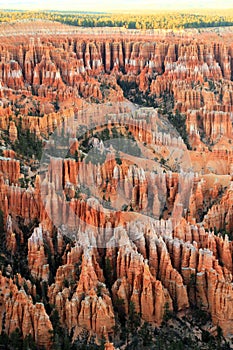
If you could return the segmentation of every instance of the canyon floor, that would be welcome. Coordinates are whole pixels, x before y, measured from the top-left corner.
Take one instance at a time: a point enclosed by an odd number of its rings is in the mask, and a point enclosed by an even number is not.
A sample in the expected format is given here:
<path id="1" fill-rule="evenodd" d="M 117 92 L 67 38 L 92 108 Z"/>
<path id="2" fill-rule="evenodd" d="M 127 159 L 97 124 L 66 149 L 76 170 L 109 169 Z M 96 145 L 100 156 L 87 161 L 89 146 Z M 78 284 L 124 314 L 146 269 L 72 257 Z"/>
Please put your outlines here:
<path id="1" fill-rule="evenodd" d="M 233 27 L 181 30 L 133 31 L 116 28 L 86 29 L 41 20 L 0 24 L 0 287 L 0 349 L 105 349 L 233 349 L 233 242 L 233 136 L 232 132 L 233 110 Z"/>

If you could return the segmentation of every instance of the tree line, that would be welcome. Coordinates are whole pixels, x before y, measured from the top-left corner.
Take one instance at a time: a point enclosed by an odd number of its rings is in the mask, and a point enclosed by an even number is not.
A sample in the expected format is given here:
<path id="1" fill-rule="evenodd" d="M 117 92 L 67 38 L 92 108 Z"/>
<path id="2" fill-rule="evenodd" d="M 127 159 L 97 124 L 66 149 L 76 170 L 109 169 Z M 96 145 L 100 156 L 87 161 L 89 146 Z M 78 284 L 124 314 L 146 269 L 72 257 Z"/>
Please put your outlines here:
<path id="1" fill-rule="evenodd" d="M 208 27 L 229 26 L 233 25 L 233 9 L 217 12 L 213 11 L 193 12 L 185 11 L 187 12 L 156 12 L 149 14 L 127 14 L 96 13 L 56 11 L 8 11 L 6 10 L 0 11 L 0 22 L 9 22 L 21 20 L 39 19 L 46 20 L 57 21 L 61 23 L 75 26 L 90 27 L 121 27 L 129 29 L 174 29 L 195 28 Z"/>

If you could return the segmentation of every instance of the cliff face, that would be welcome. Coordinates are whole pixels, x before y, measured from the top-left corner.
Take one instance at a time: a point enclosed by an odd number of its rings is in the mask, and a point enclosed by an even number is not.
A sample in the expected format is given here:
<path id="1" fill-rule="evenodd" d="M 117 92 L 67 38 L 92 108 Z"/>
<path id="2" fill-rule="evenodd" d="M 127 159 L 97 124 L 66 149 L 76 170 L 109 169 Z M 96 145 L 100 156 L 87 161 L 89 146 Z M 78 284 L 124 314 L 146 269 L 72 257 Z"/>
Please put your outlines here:
<path id="1" fill-rule="evenodd" d="M 194 290 L 187 291 L 190 282 L 191 274 L 197 274 L 197 281 L 205 270 L 208 278 L 212 278 L 208 271 L 216 270 L 216 276 L 227 284 L 229 273 L 226 282 L 224 278 L 227 270 L 223 273 L 219 265 L 213 260 L 208 261 L 207 257 L 212 254 L 222 261 L 226 269 L 232 272 L 231 249 L 227 239 L 223 240 L 200 229 L 191 227 L 183 222 L 175 229 L 180 240 L 164 239 L 156 235 L 156 231 L 152 226 L 150 231 L 146 227 L 146 232 L 150 232 L 146 237 L 149 248 L 149 255 L 147 255 L 145 247 L 145 239 L 133 245 L 128 241 L 128 245 L 119 249 L 116 261 L 112 260 L 113 267 L 116 263 L 116 280 L 113 285 L 112 290 L 115 296 L 125 300 L 126 313 L 130 301 L 134 301 L 137 312 L 141 312 L 145 320 L 160 324 L 163 316 L 164 306 L 167 301 L 172 308 L 172 299 L 178 309 L 181 310 L 189 306 L 189 301 L 194 299 Z M 57 270 L 55 284 L 51 285 L 49 293 L 52 303 L 58 305 L 61 319 L 65 325 L 72 328 L 77 322 L 81 326 L 92 329 L 100 335 L 107 332 L 111 332 L 111 326 L 106 330 L 100 328 L 95 328 L 95 321 L 84 321 L 87 316 L 89 320 L 88 310 L 94 302 L 99 302 L 100 296 L 95 296 L 100 284 L 102 293 L 107 289 L 102 285 L 104 278 L 95 257 L 96 251 L 82 254 L 82 248 L 77 246 L 70 251 L 65 259 L 66 263 Z M 28 255 L 30 269 L 33 277 L 46 279 L 46 259 L 43 245 L 42 232 L 39 228 L 33 234 L 29 240 Z M 197 282 L 195 297 L 199 302 L 207 307 L 213 315 L 213 319 L 217 319 L 218 310 L 209 305 L 209 301 L 202 289 L 202 282 Z M 69 302 L 57 297 L 61 291 L 64 296 L 71 295 L 71 301 L 76 299 L 75 316 L 70 315 L 65 305 Z M 105 316 L 113 320 L 112 307 L 107 293 L 101 305 L 109 311 L 103 311 Z M 82 255 L 81 274 L 77 280 L 74 264 L 80 260 Z M 68 290 L 65 281 L 71 281 L 78 288 L 73 292 Z M 138 232 L 145 231 L 145 227 L 138 225 L 130 229 Z M 105 254 L 113 259 L 115 255 L 110 251 Z M 164 224 L 160 222 L 159 226 L 162 234 Z M 183 242 L 188 241 L 195 242 L 192 246 Z M 120 237 L 126 236 L 127 243 L 127 234 L 123 232 Z M 87 301 L 83 303 L 83 292 Z M 168 227 L 166 232 L 171 235 Z M 94 315 L 96 319 L 102 316 Z M 108 322 L 112 326 L 114 321 Z M 230 288 L 227 293 L 232 293 Z M 214 299 L 213 304 L 218 302 Z M 87 309 L 83 310 L 84 304 Z M 198 253 L 198 243 L 200 250 Z M 148 263 L 143 259 L 148 259 Z M 66 306 L 70 311 L 70 306 Z"/>
<path id="2" fill-rule="evenodd" d="M 2 88 L 1 93 L 4 97 L 3 108 L 10 110 L 6 99 L 11 100 L 13 119 L 15 114 L 21 114 L 27 127 L 39 134 L 50 133 L 60 122 L 60 115 L 51 115 L 60 108 L 64 116 L 70 113 L 66 110 L 72 105 L 74 109 L 81 105 L 81 97 L 93 102 L 122 101 L 124 97 L 117 81 L 122 80 L 129 83 L 135 83 L 141 92 L 149 92 L 154 99 L 168 93 L 174 98 L 174 108 L 188 115 L 190 110 L 195 111 L 196 119 L 191 125 L 187 122 L 188 132 L 190 137 L 195 133 L 204 134 L 210 141 L 214 141 L 223 135 L 229 138 L 231 134 L 231 127 L 230 114 L 233 107 L 233 88 L 230 79 L 232 75 L 232 47 L 216 38 L 214 44 L 211 36 L 203 36 L 203 42 L 199 43 L 195 40 L 191 43 L 188 36 L 182 39 L 175 36 L 172 40 L 169 36 L 164 42 L 159 35 L 154 38 L 141 36 L 137 42 L 114 35 L 112 39 L 98 37 L 90 41 L 89 37 L 85 35 L 82 39 L 76 36 L 69 39 L 47 36 L 37 39 L 33 37 L 24 41 L 19 34 L 17 41 L 13 38 L 10 45 L 8 40 L 3 38 L 1 58 L 1 73 L 0 77 Z M 5 120 L 1 122 L 9 131 L 10 139 L 14 142 L 17 138 L 17 132 L 14 125 L 14 121 Z M 41 118 L 24 118 L 25 115 L 40 116 Z M 12 89 L 18 91 L 20 96 L 12 95 Z M 9 112 L 4 110 L 4 120 Z M 14 46 L 19 43 L 19 50 Z"/>
<path id="3" fill-rule="evenodd" d="M 20 177 L 20 162 L 17 160 L 7 157 L 0 157 L 0 169 L 1 175 L 2 175 L 7 179 L 9 180 L 10 184 L 17 184 Z"/>
<path id="4" fill-rule="evenodd" d="M 1 281 L 1 285 L 2 291 L 4 288 L 4 293 L 1 294 L 1 309 L 2 315 L 6 315 L 5 319 L 1 318 L 1 332 L 3 329 L 3 321 L 4 323 L 4 330 L 7 334 L 11 334 L 18 327 L 22 332 L 24 337 L 28 336 L 30 333 L 36 341 L 39 346 L 44 346 L 47 348 L 49 348 L 51 344 L 50 339 L 50 331 L 52 331 L 52 325 L 48 316 L 42 303 L 33 304 L 31 296 L 27 294 L 23 288 L 19 289 L 11 278 L 3 277 L 1 273 L 0 277 Z M 17 277 L 20 279 L 20 276 Z"/>
<path id="5" fill-rule="evenodd" d="M 125 300 L 124 307 L 125 305 L 125 312 L 128 313 L 130 301 L 134 303 L 136 311 L 142 314 L 142 316 L 145 321 L 152 322 L 158 325 L 162 323 L 166 303 L 168 303 L 170 309 L 172 309 L 172 301 L 168 291 L 156 277 L 152 275 L 148 263 L 139 252 L 134 244 L 132 245 L 129 244 L 119 249 L 117 257 L 116 273 L 117 279 L 113 285 L 112 289 L 114 298 L 122 299 Z M 153 259 L 157 257 L 150 257 Z"/>
<path id="6" fill-rule="evenodd" d="M 181 311 L 189 308 L 190 303 L 205 307 L 212 316 L 213 321 L 221 326 L 225 334 L 230 334 L 232 321 L 231 311 L 232 305 L 232 289 L 231 285 L 232 263 L 232 246 L 227 237 L 222 238 L 213 234 L 212 229 L 232 231 L 231 208 L 231 186 L 230 177 L 196 176 L 190 184 L 185 176 L 176 173 L 160 174 L 153 178 L 153 187 L 158 186 L 151 203 L 154 215 L 164 213 L 164 219 L 147 221 L 144 217 L 138 217 L 137 213 L 106 213 L 101 204 L 85 197 L 75 198 L 67 202 L 65 196 L 58 196 L 59 190 L 66 188 L 67 183 L 77 186 L 85 180 L 91 184 L 94 178 L 100 186 L 105 186 L 108 178 L 107 194 L 113 195 L 119 181 L 133 183 L 132 191 L 124 185 L 124 195 L 129 197 L 132 204 L 139 205 L 141 197 L 149 197 L 148 174 L 123 162 L 117 166 L 114 157 L 109 156 L 108 161 L 102 166 L 77 162 L 71 159 L 51 158 L 47 177 L 43 179 L 37 177 L 34 188 L 24 189 L 17 186 L 1 182 L 1 207 L 6 214 L 7 248 L 15 252 L 19 249 L 17 237 L 23 242 L 28 242 L 27 257 L 30 274 L 35 280 L 49 282 L 48 296 L 50 302 L 58 311 L 61 324 L 70 331 L 78 332 L 79 328 L 93 332 L 100 337 L 109 337 L 115 324 L 115 318 L 113 307 L 119 299 L 124 300 L 124 313 L 128 315 L 130 302 L 134 303 L 136 311 L 141 314 L 143 319 L 156 325 L 160 325 L 163 319 L 166 306 L 171 310 Z M 189 202 L 189 213 L 173 227 L 171 219 L 167 220 L 162 203 L 168 205 L 168 210 L 175 212 L 182 196 L 178 189 L 181 183 L 185 192 L 187 184 L 192 187 Z M 68 223 L 70 227 L 80 228 L 77 238 L 78 242 L 74 247 L 65 243 L 62 230 L 56 233 L 57 239 L 53 239 L 54 231 L 52 224 Z M 105 261 L 109 261 L 111 269 L 111 277 L 107 275 L 98 250 L 88 248 L 89 243 L 100 244 L 104 236 L 106 246 Z M 39 219 L 41 226 L 34 228 L 28 239 L 19 224 L 18 217 L 23 217 L 26 223 Z M 54 283 L 49 281 L 50 271 L 55 254 L 60 254 L 62 264 L 57 268 Z M 106 237 L 112 231 L 114 235 L 115 248 L 108 247 L 112 238 L 108 241 Z M 223 187 L 229 188 L 216 205 Z M 161 189 L 164 197 L 164 202 L 159 200 Z M 202 217 L 203 206 L 208 213 Z M 21 325 L 20 321 L 15 322 L 15 328 Z M 110 287 L 113 295 L 112 301 L 109 294 Z M 221 300 L 217 297 L 221 290 Z M 139 137 L 134 127 L 135 136 Z M 39 196 L 42 190 L 43 199 Z M 134 193 L 134 185 L 138 192 Z M 85 245 L 83 239 L 84 235 L 86 240 Z M 123 224 L 123 228 L 116 227 Z"/>
<path id="7" fill-rule="evenodd" d="M 24 336 L 31 334 L 38 346 L 51 347 L 51 334 L 57 331 L 53 317 L 57 309 L 59 324 L 74 342 L 85 332 L 97 342 L 106 337 L 105 350 L 115 349 L 112 340 L 119 323 L 119 313 L 128 319 L 132 303 L 143 320 L 159 327 L 169 310 L 182 314 L 193 306 L 204 309 L 211 315 L 213 323 L 220 326 L 227 337 L 232 335 L 233 316 L 232 261 L 233 202 L 232 189 L 232 123 L 233 101 L 232 67 L 233 51 L 228 44 L 215 37 L 215 42 L 203 36 L 201 43 L 186 36 L 145 36 L 123 38 L 115 34 L 111 37 L 70 34 L 62 35 L 41 34 L 30 39 L 22 36 L 2 38 L 0 54 L 0 119 L 2 155 L 0 159 L 1 259 L 1 307 L 0 328 L 9 335 L 18 327 Z M 46 170 L 44 162 L 38 175 L 38 162 L 34 159 L 25 159 L 15 147 L 22 139 L 21 131 L 28 130 L 49 146 L 47 139 L 54 130 L 63 142 L 49 159 Z M 120 104 L 133 88 L 133 95 L 146 104 L 158 105 L 158 110 L 138 109 L 132 116 L 129 103 Z M 119 151 L 104 143 L 106 135 L 123 145 L 126 139 L 133 143 Z M 192 149 L 188 149 L 175 129 L 183 131 Z M 93 150 L 105 157 L 103 162 L 90 155 Z M 70 151 L 62 158 L 66 140 Z M 182 127 L 176 119 L 183 117 Z M 91 123 L 92 130 L 84 130 Z M 22 165 L 27 165 L 28 175 Z M 103 105 L 95 102 L 111 102 Z M 174 124 L 168 123 L 167 115 Z"/>
<path id="8" fill-rule="evenodd" d="M 28 262 L 29 268 L 33 277 L 37 279 L 41 279 L 45 281 L 49 280 L 48 279 L 49 271 L 49 266 L 47 263 L 47 258 L 45 254 L 44 248 L 43 235 L 41 227 L 37 228 L 35 228 L 33 233 L 29 239 L 28 242 Z"/>
<path id="9" fill-rule="evenodd" d="M 67 258 L 66 263 L 58 269 L 56 274 L 55 283 L 50 286 L 48 294 L 51 302 L 55 305 L 59 313 L 61 322 L 69 331 L 74 330 L 75 334 L 80 327 L 93 332 L 100 337 L 107 337 L 113 332 L 113 328 L 115 324 L 113 308 L 111 299 L 104 283 L 104 278 L 103 273 L 97 261 L 93 251 L 86 249 L 83 253 L 79 247 L 73 247 Z M 77 253 L 75 260 L 70 257 Z M 77 271 L 77 263 L 81 263 Z M 80 272 L 78 277 L 79 270 Z"/>

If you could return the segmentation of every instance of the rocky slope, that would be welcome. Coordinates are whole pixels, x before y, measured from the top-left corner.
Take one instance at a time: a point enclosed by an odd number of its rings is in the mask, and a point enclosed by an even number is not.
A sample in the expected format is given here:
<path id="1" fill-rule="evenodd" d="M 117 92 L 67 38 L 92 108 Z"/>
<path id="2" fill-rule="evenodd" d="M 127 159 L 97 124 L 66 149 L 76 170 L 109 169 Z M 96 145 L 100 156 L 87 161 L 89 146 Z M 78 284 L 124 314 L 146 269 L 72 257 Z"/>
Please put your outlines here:
<path id="1" fill-rule="evenodd" d="M 72 30 L 65 34 L 69 27 L 59 28 L 54 36 L 49 24 L 46 33 L 41 32 L 42 25 L 37 23 L 39 35 L 34 34 L 29 24 L 20 25 L 16 37 L 9 28 L 2 32 L 0 50 L 0 118 L 1 140 L 0 175 L 0 232 L 1 236 L 0 275 L 0 331 L 9 339 L 19 331 L 24 341 L 30 335 L 39 348 L 52 349 L 69 342 L 75 344 L 87 338 L 86 342 L 105 343 L 105 350 L 121 347 L 133 341 L 134 329 L 142 331 L 147 322 L 155 329 L 165 323 L 169 314 L 180 318 L 188 314 L 194 320 L 195 307 L 212 318 L 199 330 L 203 338 L 207 334 L 221 331 L 228 341 L 233 335 L 232 239 L 233 225 L 233 187 L 232 178 L 233 48 L 228 36 L 202 32 L 193 38 L 188 34 L 171 34 L 139 35 L 135 39 L 130 35 L 122 36 L 117 32 L 112 35 L 94 36 L 84 32 L 82 38 Z M 135 108 L 125 97 L 137 103 L 156 108 Z M 27 38 L 21 35 L 25 25 L 30 34 Z"/>

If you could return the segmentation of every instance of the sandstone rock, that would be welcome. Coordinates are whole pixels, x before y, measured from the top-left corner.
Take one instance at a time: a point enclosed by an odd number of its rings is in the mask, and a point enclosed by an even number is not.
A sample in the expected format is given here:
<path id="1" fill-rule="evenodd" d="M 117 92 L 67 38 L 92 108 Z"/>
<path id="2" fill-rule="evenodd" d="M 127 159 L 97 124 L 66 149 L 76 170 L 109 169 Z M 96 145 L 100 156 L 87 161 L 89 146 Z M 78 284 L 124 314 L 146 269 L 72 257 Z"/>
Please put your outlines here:
<path id="1" fill-rule="evenodd" d="M 14 143 L 17 140 L 18 136 L 18 132 L 15 124 L 12 120 L 10 123 L 9 130 L 9 137 L 10 141 Z"/>

